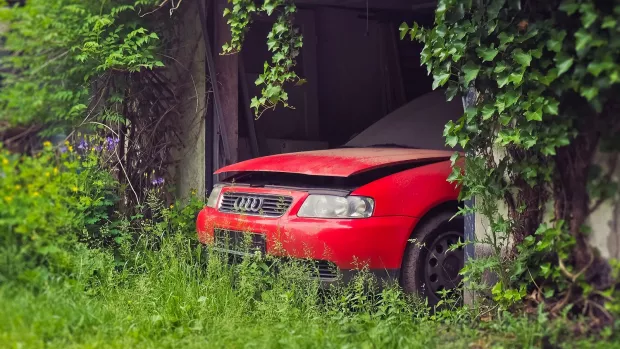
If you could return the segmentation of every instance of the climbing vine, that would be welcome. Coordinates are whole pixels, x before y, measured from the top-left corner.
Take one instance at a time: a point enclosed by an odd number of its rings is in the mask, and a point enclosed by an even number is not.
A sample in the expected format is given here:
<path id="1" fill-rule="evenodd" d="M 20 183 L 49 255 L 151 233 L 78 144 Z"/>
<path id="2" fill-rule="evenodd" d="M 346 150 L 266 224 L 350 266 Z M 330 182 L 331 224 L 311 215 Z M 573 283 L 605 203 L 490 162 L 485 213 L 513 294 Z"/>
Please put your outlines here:
<path id="1" fill-rule="evenodd" d="M 478 242 L 488 244 L 493 251 L 491 258 L 482 258 L 466 267 L 464 273 L 471 278 L 480 277 L 489 270 L 498 275 L 499 281 L 492 289 L 493 297 L 507 306 L 526 299 L 536 305 L 543 304 L 548 311 L 559 312 L 569 305 L 599 319 L 609 321 L 612 315 L 603 306 L 614 286 L 609 266 L 588 243 L 587 220 L 597 202 L 617 195 L 610 172 L 605 172 L 594 164 L 595 153 L 603 151 L 610 152 L 617 158 L 620 127 L 620 21 L 620 1 L 570 0 L 533 1 L 525 0 L 439 0 L 434 27 L 429 29 L 407 24 L 400 25 L 401 36 L 424 42 L 421 59 L 434 79 L 433 88 L 445 87 L 448 99 L 465 96 L 466 111 L 461 118 L 446 125 L 444 133 L 447 144 L 453 147 L 460 145 L 465 151 L 465 171 L 456 168 L 449 179 L 462 184 L 462 199 L 476 198 L 476 211 L 488 220 L 487 236 Z"/>
<path id="2" fill-rule="evenodd" d="M 233 7 L 224 9 L 224 14 L 231 29 L 231 40 L 222 47 L 223 54 L 230 54 L 237 53 L 241 50 L 246 32 L 250 29 L 254 16 L 263 13 L 269 16 L 278 15 L 267 37 L 267 48 L 272 54 L 271 62 L 265 62 L 263 72 L 254 83 L 258 86 L 262 86 L 261 95 L 253 97 L 251 101 L 251 107 L 258 118 L 267 110 L 273 110 L 279 105 L 290 108 L 294 108 L 288 102 L 288 95 L 284 88 L 286 83 L 303 84 L 305 79 L 300 78 L 294 70 L 297 58 L 303 45 L 303 38 L 298 27 L 294 26 L 294 15 L 296 11 L 296 7 L 292 0 L 266 0 L 260 4 L 255 3 L 254 0 L 229 0 Z"/>

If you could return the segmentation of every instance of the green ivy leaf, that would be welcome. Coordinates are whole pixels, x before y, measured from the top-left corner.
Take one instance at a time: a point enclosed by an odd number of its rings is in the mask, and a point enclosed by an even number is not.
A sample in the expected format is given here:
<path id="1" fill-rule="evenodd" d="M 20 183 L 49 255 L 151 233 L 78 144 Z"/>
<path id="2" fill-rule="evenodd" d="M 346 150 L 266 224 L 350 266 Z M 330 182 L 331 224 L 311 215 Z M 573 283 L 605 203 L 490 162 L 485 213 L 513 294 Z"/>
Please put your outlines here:
<path id="1" fill-rule="evenodd" d="M 559 113 L 559 101 L 554 100 L 550 100 L 546 105 L 545 103 L 544 109 L 545 113 L 553 115 L 558 115 Z"/>
<path id="2" fill-rule="evenodd" d="M 569 70 L 573 64 L 573 58 L 569 56 L 564 54 L 560 54 L 555 57 L 556 67 L 558 68 L 558 72 L 557 75 L 560 76 Z"/>
<path id="3" fill-rule="evenodd" d="M 433 76 L 434 80 L 432 85 L 432 89 L 434 90 L 441 86 L 442 86 L 447 82 L 450 77 L 450 73 L 446 72 L 442 72 L 444 73 L 436 74 Z"/>
<path id="4" fill-rule="evenodd" d="M 451 101 L 457 94 L 459 90 L 457 84 L 450 82 L 448 87 L 446 90 L 446 97 L 448 101 Z"/>
<path id="5" fill-rule="evenodd" d="M 250 107 L 255 110 L 256 110 L 262 105 L 257 97 L 253 97 L 251 100 L 251 102 Z"/>
<path id="6" fill-rule="evenodd" d="M 540 268 L 541 272 L 544 277 L 548 277 L 551 271 L 551 264 L 549 263 L 545 263 L 540 266 Z"/>
<path id="7" fill-rule="evenodd" d="M 577 53 L 581 53 L 587 49 L 593 40 L 592 36 L 586 29 L 582 28 L 575 33 L 576 44 L 575 45 L 575 49 Z"/>
<path id="8" fill-rule="evenodd" d="M 591 101 L 598 95 L 599 91 L 600 90 L 596 87 L 592 86 L 588 87 L 585 87 L 581 89 L 580 94 L 589 101 Z"/>
<path id="9" fill-rule="evenodd" d="M 403 40 L 409 31 L 409 27 L 407 23 L 405 22 L 404 22 L 399 26 L 400 38 L 402 40 Z"/>
<path id="10" fill-rule="evenodd" d="M 539 81 L 545 85 L 548 86 L 554 81 L 557 79 L 559 70 L 557 69 L 559 68 L 553 68 L 548 71 L 547 75 L 543 76 L 539 78 Z"/>
<path id="11" fill-rule="evenodd" d="M 444 137 L 447 137 L 453 133 L 453 130 L 455 126 L 455 123 L 451 120 L 449 120 L 444 127 L 443 134 Z"/>
<path id="12" fill-rule="evenodd" d="M 602 29 L 611 29 L 616 27 L 617 21 L 613 16 L 606 16 L 603 21 L 602 25 L 601 26 Z"/>
<path id="13" fill-rule="evenodd" d="M 462 70 L 464 74 L 463 81 L 466 86 L 467 86 L 471 83 L 470 82 L 476 79 L 480 70 L 480 66 L 473 63 L 474 62 L 468 61 L 462 68 Z"/>
<path id="14" fill-rule="evenodd" d="M 538 109 L 533 111 L 528 111 L 525 115 L 527 120 L 530 121 L 542 121 L 542 117 L 543 113 L 542 114 L 542 109 Z"/>
<path id="15" fill-rule="evenodd" d="M 509 43 L 512 43 L 514 40 L 515 36 L 512 34 L 508 34 L 505 32 L 501 32 L 498 36 L 498 37 L 500 41 L 500 46 L 504 46 Z"/>
<path id="16" fill-rule="evenodd" d="M 485 62 L 489 61 L 493 61 L 499 52 L 498 49 L 496 49 L 492 47 L 479 47 L 476 49 L 476 53 L 477 53 L 479 58 L 480 58 Z"/>
<path id="17" fill-rule="evenodd" d="M 594 9 L 592 4 L 585 4 L 581 6 L 581 13 L 582 11 L 581 20 L 584 28 L 588 28 L 595 22 L 598 17 L 598 15 Z"/>
<path id="18" fill-rule="evenodd" d="M 494 105 L 498 112 L 499 113 L 501 114 L 505 109 L 505 102 L 504 98 L 496 98 L 495 104 Z"/>
<path id="19" fill-rule="evenodd" d="M 447 181 L 452 183 L 453 182 L 458 181 L 461 176 L 461 172 L 460 171 L 457 167 L 453 167 L 451 172 L 447 179 Z M 452 162 L 453 164 L 455 163 L 453 162 Z"/>
<path id="20" fill-rule="evenodd" d="M 543 292 L 545 298 L 548 299 L 552 298 L 555 294 L 555 290 L 553 288 L 549 288 L 545 290 L 544 293 Z"/>
<path id="21" fill-rule="evenodd" d="M 507 90 L 503 95 L 503 98 L 505 103 L 505 107 L 508 108 L 515 104 L 519 99 L 521 95 L 521 91 L 519 90 L 509 89 L 511 90 Z"/>
<path id="22" fill-rule="evenodd" d="M 506 73 L 499 75 L 496 80 L 499 88 L 502 88 L 509 83 L 510 79 L 510 74 Z"/>
<path id="23" fill-rule="evenodd" d="M 457 145 L 459 140 L 457 136 L 451 135 L 450 135 L 446 137 L 446 144 L 451 147 L 453 148 Z"/>
<path id="24" fill-rule="evenodd" d="M 460 157 L 460 154 L 457 152 L 456 152 L 452 154 L 450 158 L 451 163 L 453 166 Z"/>
<path id="25" fill-rule="evenodd" d="M 507 65 L 504 61 L 499 61 L 496 65 L 493 70 L 493 72 L 498 73 L 500 73 L 506 70 L 508 66 Z"/>
<path id="26" fill-rule="evenodd" d="M 613 62 L 609 61 L 594 61 L 589 63 L 587 67 L 587 71 L 593 75 L 593 76 L 598 77 L 601 73 L 602 72 L 607 70 L 611 70 L 615 68 L 615 64 Z"/>
<path id="27" fill-rule="evenodd" d="M 481 113 L 483 117 L 483 120 L 487 120 L 492 117 L 495 112 L 495 108 L 494 106 L 490 104 L 487 104 L 482 108 Z"/>
<path id="28" fill-rule="evenodd" d="M 512 55 L 515 61 L 522 66 L 530 66 L 532 60 L 532 56 L 529 52 L 525 52 L 521 49 L 516 49 L 513 53 Z"/>
<path id="29" fill-rule="evenodd" d="M 468 107 L 465 111 L 465 115 L 464 113 L 465 118 L 468 123 L 471 123 L 477 115 L 477 108 L 473 107 Z"/>
<path id="30" fill-rule="evenodd" d="M 580 5 L 580 4 L 572 0 L 568 1 L 563 1 L 559 8 L 560 10 L 565 12 L 569 15 L 573 14 L 579 9 Z"/>
<path id="31" fill-rule="evenodd" d="M 517 86 L 521 84 L 523 79 L 524 73 L 524 71 L 518 71 L 511 73 L 509 76 L 509 81 L 516 85 Z"/>
<path id="32" fill-rule="evenodd" d="M 276 4 L 272 2 L 268 1 L 265 1 L 264 5 L 263 3 L 263 10 L 265 10 L 269 16 L 272 14 L 276 7 Z"/>
<path id="33" fill-rule="evenodd" d="M 554 146 L 552 145 L 546 145 L 548 146 L 544 146 L 541 150 L 542 154 L 546 156 L 552 156 L 556 155 L 556 151 Z M 540 248 L 542 248 L 541 246 Z"/>
<path id="34" fill-rule="evenodd" d="M 492 0 L 487 6 L 487 17 L 491 20 L 496 19 L 501 9 L 504 5 L 506 1 L 507 0 Z"/>

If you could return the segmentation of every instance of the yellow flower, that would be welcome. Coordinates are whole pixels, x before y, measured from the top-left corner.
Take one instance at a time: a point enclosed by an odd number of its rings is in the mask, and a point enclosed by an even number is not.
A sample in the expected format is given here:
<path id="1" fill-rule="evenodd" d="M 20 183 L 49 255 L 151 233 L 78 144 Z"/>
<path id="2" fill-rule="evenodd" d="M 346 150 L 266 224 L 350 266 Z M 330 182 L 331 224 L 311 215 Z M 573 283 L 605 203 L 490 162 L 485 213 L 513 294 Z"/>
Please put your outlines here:
<path id="1" fill-rule="evenodd" d="M 51 147 L 52 145 L 52 143 L 48 141 L 45 141 L 43 144 L 44 147 L 47 148 Z"/>
<path id="2" fill-rule="evenodd" d="M 55 175 L 57 175 L 59 171 L 58 168 L 54 168 L 53 171 Z"/>
<path id="3" fill-rule="evenodd" d="M 9 164 L 9 160 L 5 158 L 2 160 L 3 165 L 7 165 Z"/>
<path id="4" fill-rule="evenodd" d="M 76 186 L 73 186 L 72 189 L 72 191 L 76 192 L 80 189 Z"/>
<path id="5" fill-rule="evenodd" d="M 39 196 L 39 192 L 36 192 L 36 190 L 33 194 L 34 197 L 38 197 Z"/>
<path id="6" fill-rule="evenodd" d="M 173 209 L 174 207 L 174 205 L 170 205 L 170 209 Z"/>
<path id="7" fill-rule="evenodd" d="M 73 146 L 69 145 L 68 147 L 68 151 L 71 152 L 73 151 Z"/>
<path id="8" fill-rule="evenodd" d="M 70 145 L 69 141 L 66 141 L 64 142 L 65 146 L 69 146 Z"/>
<path id="9" fill-rule="evenodd" d="M 46 172 L 45 175 L 46 177 L 50 177 L 50 173 L 48 172 Z"/>
<path id="10" fill-rule="evenodd" d="M 20 185 L 16 185 L 15 188 L 15 190 L 21 190 L 22 188 L 22 186 Z"/>
<path id="11" fill-rule="evenodd" d="M 11 196 L 5 196 L 4 199 L 7 203 L 11 203 L 13 199 Z"/>

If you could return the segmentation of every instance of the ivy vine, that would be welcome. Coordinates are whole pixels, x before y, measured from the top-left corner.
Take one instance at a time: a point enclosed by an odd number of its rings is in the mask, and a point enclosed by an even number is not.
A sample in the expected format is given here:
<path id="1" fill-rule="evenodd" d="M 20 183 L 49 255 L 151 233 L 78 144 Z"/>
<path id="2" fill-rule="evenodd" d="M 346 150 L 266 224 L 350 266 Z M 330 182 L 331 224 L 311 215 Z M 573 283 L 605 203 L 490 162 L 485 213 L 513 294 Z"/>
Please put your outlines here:
<path id="1" fill-rule="evenodd" d="M 303 45 L 303 37 L 299 29 L 294 26 L 294 15 L 297 10 L 293 0 L 266 0 L 258 6 L 253 0 L 229 0 L 233 7 L 224 9 L 224 14 L 231 29 L 231 40 L 222 47 L 223 54 L 231 54 L 238 53 L 242 48 L 245 35 L 250 28 L 253 21 L 253 16 L 263 13 L 269 16 L 278 15 L 267 37 L 267 48 L 272 54 L 271 62 L 265 62 L 263 72 L 254 83 L 261 88 L 261 96 L 254 96 L 251 101 L 251 107 L 254 111 L 257 118 L 261 116 L 265 111 L 274 109 L 279 105 L 290 108 L 294 108 L 288 102 L 288 95 L 284 88 L 287 83 L 302 84 L 306 81 L 299 77 L 294 70 L 297 58 Z"/>
<path id="2" fill-rule="evenodd" d="M 569 305 L 608 321 L 611 315 L 602 305 L 607 298 L 600 295 L 614 288 L 615 281 L 609 277 L 611 267 L 589 246 L 586 225 L 593 199 L 608 199 L 618 194 L 613 185 L 600 189 L 601 177 L 612 178 L 594 166 L 593 159 L 597 151 L 618 152 L 620 79 L 620 1 L 570 0 L 533 1 L 523 0 L 439 0 L 434 27 L 429 29 L 403 23 L 400 28 L 401 36 L 425 43 L 420 59 L 434 79 L 433 88 L 445 87 L 448 100 L 460 96 L 469 96 L 469 102 L 462 118 L 446 125 L 444 133 L 447 145 L 465 148 L 465 172 L 456 167 L 449 179 L 462 184 L 461 198 L 477 198 L 475 211 L 489 219 L 488 234 L 482 241 L 493 247 L 494 255 L 469 264 L 463 272 L 471 277 L 481 276 L 485 268 L 493 271 L 501 278 L 492 291 L 494 298 L 508 305 L 527 299 L 556 313 Z M 497 205 L 502 201 L 507 213 Z"/>

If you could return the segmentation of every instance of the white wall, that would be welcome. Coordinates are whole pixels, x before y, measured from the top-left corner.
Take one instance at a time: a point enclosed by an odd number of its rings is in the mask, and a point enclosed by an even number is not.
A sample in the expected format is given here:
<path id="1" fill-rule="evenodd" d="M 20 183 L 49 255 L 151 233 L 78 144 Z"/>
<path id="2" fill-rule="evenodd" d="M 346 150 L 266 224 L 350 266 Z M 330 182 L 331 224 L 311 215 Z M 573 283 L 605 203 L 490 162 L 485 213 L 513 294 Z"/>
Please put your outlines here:
<path id="1" fill-rule="evenodd" d="M 590 216 L 587 222 L 591 229 L 590 240 L 591 246 L 598 251 L 603 258 L 608 259 L 612 258 L 616 259 L 620 259 L 620 192 L 616 197 L 601 204 Z M 475 221 L 476 239 L 482 239 L 489 233 L 488 222 L 485 218 L 477 213 Z M 595 163 L 602 167 L 605 174 L 608 171 L 610 158 L 614 156 L 618 157 L 620 154 L 611 155 L 609 154 L 596 154 Z M 475 252 L 476 256 L 487 256 L 492 253 L 490 246 L 479 244 L 475 248 Z M 616 181 L 620 181 L 620 166 L 618 166 L 612 176 L 612 180 Z M 552 211 L 551 202 L 546 209 L 546 220 L 550 222 Z M 502 202 L 499 207 L 505 216 L 507 214 Z M 594 205 L 594 201 L 590 205 Z"/>
<path id="2" fill-rule="evenodd" d="M 592 229 L 592 234 L 590 237 L 591 244 L 600 252 L 602 257 L 607 258 L 620 258 L 620 194 L 617 194 L 615 198 L 604 203 L 590 215 L 588 222 Z M 609 154 L 597 154 L 596 161 L 603 169 L 603 173 L 607 173 L 609 168 L 609 162 L 613 156 L 619 157 L 620 154 L 611 155 Z M 611 179 L 617 182 L 620 181 L 620 166 L 617 166 Z"/>

